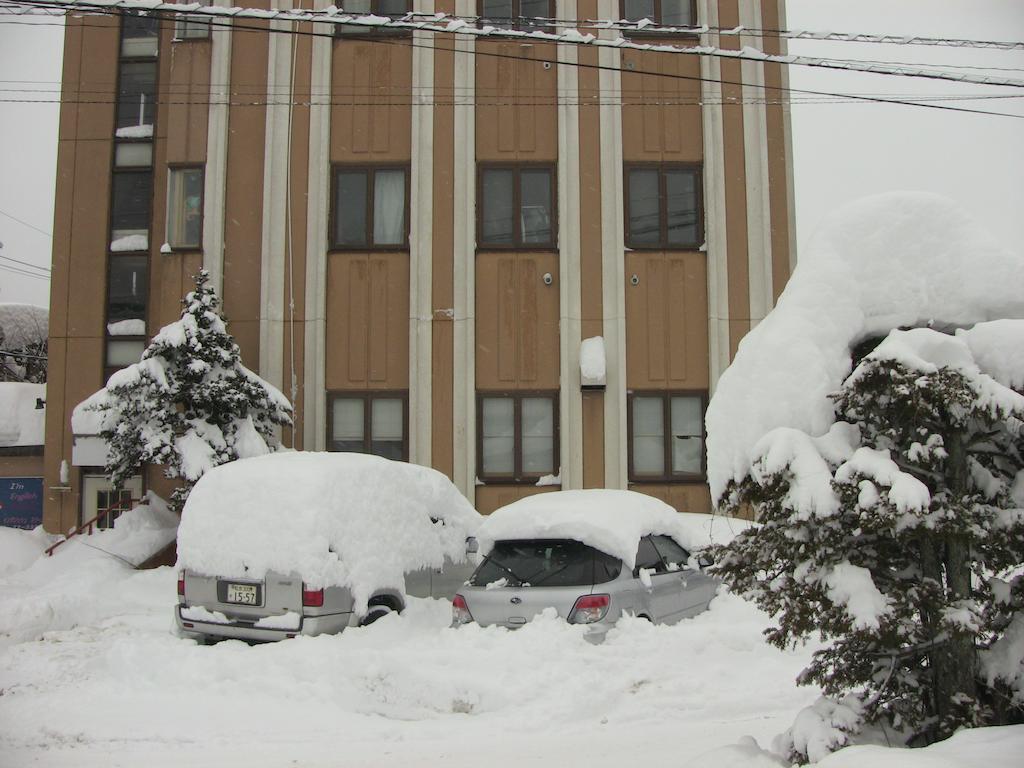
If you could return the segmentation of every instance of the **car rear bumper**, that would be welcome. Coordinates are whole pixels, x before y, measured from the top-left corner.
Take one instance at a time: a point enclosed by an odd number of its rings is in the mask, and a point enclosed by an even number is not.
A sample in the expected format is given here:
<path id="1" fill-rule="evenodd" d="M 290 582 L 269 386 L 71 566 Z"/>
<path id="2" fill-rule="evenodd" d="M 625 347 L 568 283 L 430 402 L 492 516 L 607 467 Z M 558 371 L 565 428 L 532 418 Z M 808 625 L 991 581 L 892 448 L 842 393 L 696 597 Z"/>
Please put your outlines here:
<path id="1" fill-rule="evenodd" d="M 308 636 L 339 632 L 354 622 L 354 614 L 350 612 L 318 616 L 301 616 L 297 628 L 279 629 L 275 628 L 255 627 L 252 623 L 235 621 L 227 623 L 197 620 L 191 617 L 183 618 L 182 613 L 183 605 L 179 604 L 175 608 L 175 618 L 177 626 L 184 634 L 195 637 L 211 637 L 263 642 L 273 642 L 300 635 Z"/>

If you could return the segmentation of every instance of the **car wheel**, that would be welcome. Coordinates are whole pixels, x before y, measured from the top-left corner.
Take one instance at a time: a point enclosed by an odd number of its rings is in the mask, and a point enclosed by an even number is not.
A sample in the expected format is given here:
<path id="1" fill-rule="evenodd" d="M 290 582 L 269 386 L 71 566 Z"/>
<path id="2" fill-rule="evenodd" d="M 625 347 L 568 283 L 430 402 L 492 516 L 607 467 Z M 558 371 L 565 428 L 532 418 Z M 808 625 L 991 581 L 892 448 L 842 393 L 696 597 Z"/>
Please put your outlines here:
<path id="1" fill-rule="evenodd" d="M 396 607 L 389 601 L 383 598 L 375 598 L 370 601 L 367 612 L 360 620 L 359 626 L 366 626 L 371 624 L 389 614 L 396 612 Z"/>

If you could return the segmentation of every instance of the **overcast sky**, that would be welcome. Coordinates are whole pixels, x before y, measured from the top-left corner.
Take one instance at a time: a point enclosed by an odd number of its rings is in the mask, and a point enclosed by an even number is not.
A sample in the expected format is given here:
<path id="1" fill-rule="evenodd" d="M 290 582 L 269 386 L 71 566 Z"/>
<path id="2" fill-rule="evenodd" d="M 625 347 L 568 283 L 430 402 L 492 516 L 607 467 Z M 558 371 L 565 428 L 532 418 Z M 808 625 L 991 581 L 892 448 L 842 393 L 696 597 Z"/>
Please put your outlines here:
<path id="1" fill-rule="evenodd" d="M 823 216 L 842 204 L 865 195 L 899 189 L 932 191 L 950 197 L 969 211 L 1004 244 L 1024 254 L 1024 120 L 910 107 L 874 104 L 794 103 L 792 113 L 798 241 L 802 246 Z M 26 18 L 0 17 L 0 257 L 0 302 L 48 303 L 48 282 L 8 271 L 23 268 L 9 260 L 49 265 L 53 214 L 57 105 L 10 103 L 11 99 L 56 98 L 60 80 L 62 31 L 52 18 L 31 26 Z M 1024 40 L 1024 0 L 787 0 L 787 28 L 798 29 L 1014 41 Z M 934 103 L 1024 115 L 1024 89 L 1007 89 L 792 67 L 789 84 L 796 89 L 897 96 L 909 99 L 941 96 L 1014 95 L 1009 98 Z M 1002 52 L 960 48 L 797 41 L 790 44 L 790 52 L 813 56 L 956 66 L 960 72 L 977 72 L 963 67 L 993 67 L 992 75 L 1024 79 L 1024 52 Z"/>

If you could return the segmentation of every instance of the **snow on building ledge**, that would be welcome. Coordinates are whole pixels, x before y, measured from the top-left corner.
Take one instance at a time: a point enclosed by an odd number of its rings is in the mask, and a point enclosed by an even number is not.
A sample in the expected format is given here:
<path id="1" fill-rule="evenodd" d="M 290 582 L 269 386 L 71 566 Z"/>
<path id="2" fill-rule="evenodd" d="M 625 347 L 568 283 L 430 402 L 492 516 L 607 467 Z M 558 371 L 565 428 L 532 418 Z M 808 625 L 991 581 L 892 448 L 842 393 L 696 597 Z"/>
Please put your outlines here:
<path id="1" fill-rule="evenodd" d="M 604 389 L 606 385 L 606 358 L 603 337 L 599 336 L 585 339 L 581 342 L 580 355 L 580 363 L 581 385 L 583 389 Z"/>
<path id="2" fill-rule="evenodd" d="M 44 442 L 44 433 L 45 411 L 37 406 L 37 401 L 46 397 L 46 384 L 12 382 L 0 382 L 0 449 L 16 449 L 41 448 Z"/>

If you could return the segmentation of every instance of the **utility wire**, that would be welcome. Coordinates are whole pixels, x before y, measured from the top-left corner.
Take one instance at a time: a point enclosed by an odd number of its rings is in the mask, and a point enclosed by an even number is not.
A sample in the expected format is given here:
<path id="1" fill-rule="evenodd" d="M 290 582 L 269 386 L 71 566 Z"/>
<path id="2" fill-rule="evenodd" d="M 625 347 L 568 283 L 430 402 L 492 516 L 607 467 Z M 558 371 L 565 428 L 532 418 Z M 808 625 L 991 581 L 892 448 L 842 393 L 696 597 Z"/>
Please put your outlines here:
<path id="1" fill-rule="evenodd" d="M 34 264 L 5 256 L 0 253 L 0 259 L 18 264 L 29 267 L 46 272 L 50 272 L 51 271 L 49 267 L 44 267 Z"/>
<path id="2" fill-rule="evenodd" d="M 11 273 L 43 280 L 49 281 L 51 276 L 43 275 L 0 264 L 0 270 Z"/>
<path id="3" fill-rule="evenodd" d="M 150 0 L 20 0 L 28 5 L 110 15 L 123 11 L 144 11 L 160 18 L 187 16 L 194 21 L 198 16 L 213 19 L 253 19 L 292 22 L 308 22 L 364 28 L 368 31 L 389 29 L 471 37 L 554 43 L 701 56 L 723 59 L 813 67 L 888 75 L 1024 88 L 1024 80 L 923 70 L 907 67 L 864 64 L 854 61 L 835 63 L 813 57 L 771 54 L 748 48 L 729 49 L 710 46 L 679 46 L 655 43 L 640 43 L 625 38 L 607 39 L 569 29 L 562 32 L 530 31 L 494 27 L 486 24 L 482 27 L 472 26 L 469 22 L 443 14 L 427 15 L 411 13 L 399 19 L 321 11 L 289 10 L 270 10 L 205 6 L 184 10 L 181 5 Z M 659 32 L 662 28 L 641 25 L 631 27 L 637 33 Z M 596 31 L 619 28 L 613 26 L 595 27 Z"/>
<path id="4" fill-rule="evenodd" d="M 619 67 L 577 62 L 552 62 L 562 66 L 572 66 L 582 69 L 606 70 L 623 74 L 646 75 L 671 79 L 751 87 L 781 92 L 830 97 L 860 102 L 884 103 L 957 112 L 1024 119 L 1024 115 L 913 101 L 904 99 L 879 97 L 868 97 L 834 92 L 792 88 L 761 83 L 746 83 L 718 78 L 708 78 L 647 70 L 633 70 L 623 71 Z M 534 62 L 538 60 L 531 57 L 494 51 L 468 50 L 412 41 L 367 37 L 372 44 L 400 45 L 436 51 L 513 60 Z M 335 34 L 305 30 L 255 26 L 221 22 L 215 19 L 214 14 L 210 14 L 212 19 L 207 23 L 214 28 L 223 28 L 264 34 L 268 32 L 311 38 L 324 37 L 334 40 Z M 118 8 L 107 8 L 94 5 L 90 11 L 102 15 L 120 16 L 124 13 L 124 0 L 111 0 Z M 164 12 L 157 8 L 148 12 L 158 18 L 172 18 L 177 13 L 176 6 L 170 5 L 171 10 Z M 221 16 L 247 10 L 203 7 L 197 10 L 219 11 Z M 265 19 L 279 18 L 282 12 L 256 11 Z M 420 29 L 411 23 L 395 22 L 396 27 L 402 29 Z M 56 0 L 30 0 L 35 6 L 44 3 L 56 4 Z M 357 17 L 341 16 L 345 20 L 360 21 Z M 515 39 L 534 39 L 519 33 Z M 381 26 L 363 22 L 362 26 Z M 55 7 L 66 8 L 68 4 L 59 4 Z M 189 11 L 186 15 L 195 16 L 195 12 Z M 83 7 L 78 3 L 73 3 L 73 7 Z"/>
<path id="5" fill-rule="evenodd" d="M 702 25 L 696 26 L 660 26 L 647 19 L 633 21 L 608 19 L 571 19 L 539 17 L 511 17 L 498 20 L 472 15 L 421 13 L 414 10 L 405 15 L 409 18 L 434 19 L 440 17 L 474 23 L 494 21 L 509 22 L 528 26 L 625 31 L 640 35 L 695 37 L 704 34 L 744 37 L 881 44 L 1005 50 L 1024 50 L 1024 41 L 1002 41 L 870 33 L 780 29 L 736 26 L 732 27 Z M 14 6 L 10 11 L 17 15 L 62 15 L 63 11 L 49 7 L 52 3 L 41 3 L 30 0 L 4 0 Z M 334 16 L 345 13 L 340 7 L 333 12 L 308 10 L 301 13 Z M 232 15 L 222 9 L 216 15 Z M 139 3 L 138 8 L 147 10 L 147 4 Z M 114 3 L 103 3 L 108 7 Z"/>
<path id="6" fill-rule="evenodd" d="M 52 238 L 52 234 L 4 211 L 0 210 L 0 214 L 42 234 Z"/>

